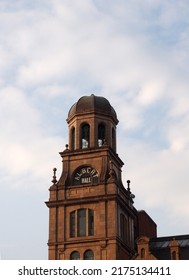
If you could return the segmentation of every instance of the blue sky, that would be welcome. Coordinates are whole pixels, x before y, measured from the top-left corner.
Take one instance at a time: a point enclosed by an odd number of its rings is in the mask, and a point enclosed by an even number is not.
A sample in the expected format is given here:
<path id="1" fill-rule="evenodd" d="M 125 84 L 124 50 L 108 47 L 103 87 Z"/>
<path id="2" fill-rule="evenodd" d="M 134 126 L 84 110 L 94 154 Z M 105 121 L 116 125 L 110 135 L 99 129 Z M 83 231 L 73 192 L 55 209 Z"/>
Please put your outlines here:
<path id="1" fill-rule="evenodd" d="M 67 114 L 72 104 L 84 95 L 96 94 L 106 97 L 115 109 L 119 118 L 118 132 L 118 154 L 125 163 L 122 174 L 124 183 L 130 178 L 132 191 L 136 195 L 135 204 L 136 209 L 145 209 L 158 225 L 158 235 L 173 235 L 189 233 L 189 224 L 187 224 L 189 213 L 188 201 L 189 193 L 188 183 L 189 179 L 188 165 L 189 153 L 189 48 L 189 6 L 187 0 L 174 1 L 146 0 L 110 1 L 98 0 L 49 0 L 31 1 L 27 0 L 13 1 L 0 0 L 0 126 L 1 130 L 0 145 L 0 186 L 1 190 L 0 203 L 0 254 L 2 259 L 47 259 L 48 221 L 48 210 L 44 203 L 48 198 L 48 189 L 51 183 L 53 167 L 57 167 L 59 176 L 61 171 L 61 159 L 58 153 L 64 149 L 67 142 Z"/>

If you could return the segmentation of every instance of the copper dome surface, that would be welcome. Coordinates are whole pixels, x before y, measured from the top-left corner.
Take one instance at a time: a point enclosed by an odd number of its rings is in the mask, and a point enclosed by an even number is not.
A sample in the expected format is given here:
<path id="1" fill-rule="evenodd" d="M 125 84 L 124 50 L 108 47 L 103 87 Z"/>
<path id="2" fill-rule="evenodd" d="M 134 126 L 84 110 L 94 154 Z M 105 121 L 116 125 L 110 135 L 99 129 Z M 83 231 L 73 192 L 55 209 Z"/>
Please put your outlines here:
<path id="1" fill-rule="evenodd" d="M 99 113 L 105 115 L 112 116 L 116 123 L 118 123 L 117 117 L 116 113 L 114 109 L 106 98 L 100 96 L 96 96 L 93 94 L 89 96 L 84 96 L 79 99 L 70 109 L 68 115 L 68 119 L 72 118 L 74 116 L 79 114 L 92 113 Z"/>

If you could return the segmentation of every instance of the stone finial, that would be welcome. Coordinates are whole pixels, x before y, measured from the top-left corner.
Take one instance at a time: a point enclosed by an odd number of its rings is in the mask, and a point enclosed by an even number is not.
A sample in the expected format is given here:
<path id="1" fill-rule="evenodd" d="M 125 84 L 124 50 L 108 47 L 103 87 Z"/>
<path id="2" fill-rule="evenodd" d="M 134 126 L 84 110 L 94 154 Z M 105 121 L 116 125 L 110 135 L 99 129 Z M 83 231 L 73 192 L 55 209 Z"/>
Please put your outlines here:
<path id="1" fill-rule="evenodd" d="M 56 173 L 57 169 L 55 168 L 53 168 L 53 178 L 52 183 L 55 184 L 57 183 L 56 177 Z"/>
<path id="2" fill-rule="evenodd" d="M 128 192 L 132 202 L 134 201 L 132 200 L 136 197 L 135 196 L 131 191 L 130 186 L 131 181 L 129 180 L 127 180 L 127 187 L 128 185 L 127 190 Z"/>
<path id="3" fill-rule="evenodd" d="M 128 185 L 127 190 L 130 194 L 131 193 L 130 188 L 130 180 L 127 180 L 127 187 Z"/>

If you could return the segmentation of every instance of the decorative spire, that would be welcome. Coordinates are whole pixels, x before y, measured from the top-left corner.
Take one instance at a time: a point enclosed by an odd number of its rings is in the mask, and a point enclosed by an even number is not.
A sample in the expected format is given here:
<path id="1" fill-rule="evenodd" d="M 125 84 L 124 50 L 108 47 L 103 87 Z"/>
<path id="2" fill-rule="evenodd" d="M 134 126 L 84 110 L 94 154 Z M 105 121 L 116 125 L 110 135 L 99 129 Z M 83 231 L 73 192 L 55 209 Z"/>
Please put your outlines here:
<path id="1" fill-rule="evenodd" d="M 127 187 L 128 185 L 127 190 L 130 194 L 131 193 L 130 188 L 130 180 L 127 180 Z"/>
<path id="2" fill-rule="evenodd" d="M 128 192 L 132 202 L 134 201 L 132 200 L 136 197 L 135 196 L 131 191 L 130 186 L 131 181 L 129 180 L 127 180 L 127 187 L 128 185 L 127 190 Z"/>
<path id="3" fill-rule="evenodd" d="M 61 157 L 64 153 L 66 153 L 70 152 L 69 147 L 68 143 L 67 145 L 66 143 L 65 148 L 62 153 L 61 151 L 60 153 Z"/>
<path id="4" fill-rule="evenodd" d="M 53 168 L 53 178 L 52 183 L 55 184 L 57 183 L 56 177 L 56 173 L 57 169 L 55 168 Z"/>

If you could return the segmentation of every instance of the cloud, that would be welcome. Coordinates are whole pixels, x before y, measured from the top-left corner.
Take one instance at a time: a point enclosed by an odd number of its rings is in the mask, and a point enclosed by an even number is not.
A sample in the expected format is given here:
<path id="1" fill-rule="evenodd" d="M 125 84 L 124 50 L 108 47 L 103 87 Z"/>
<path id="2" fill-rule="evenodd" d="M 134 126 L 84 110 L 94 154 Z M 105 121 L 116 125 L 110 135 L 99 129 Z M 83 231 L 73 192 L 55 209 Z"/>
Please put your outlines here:
<path id="1" fill-rule="evenodd" d="M 188 164 L 189 150 L 181 151 L 178 152 L 174 150 L 156 150 L 148 143 L 145 144 L 133 139 L 122 141 L 119 144 L 119 154 L 126 165 L 123 170 L 123 181 L 126 187 L 126 180 L 131 179 L 131 191 L 136 195 L 135 202 L 135 207 L 138 209 L 145 209 L 157 223 L 160 231 L 160 235 L 171 234 L 171 230 L 177 234 L 182 234 L 188 230 L 184 223 L 181 228 L 177 227 L 176 221 L 179 220 L 184 222 L 184 217 L 188 217 L 189 213 L 189 210 L 187 206 L 187 202 L 189 195 L 187 177 L 188 179 Z M 157 211 L 165 211 L 161 221 L 161 214 L 158 215 Z M 171 222 L 171 229 L 169 228 Z"/>
<path id="2" fill-rule="evenodd" d="M 0 167 L 4 174 L 8 178 L 21 176 L 22 177 L 28 176 L 32 178 L 41 177 L 45 178 L 48 172 L 50 167 L 53 168 L 53 158 L 55 164 L 56 162 L 55 157 L 58 152 L 58 147 L 63 149 L 62 141 L 64 141 L 62 137 L 50 135 L 51 129 L 47 131 L 42 126 L 40 113 L 32 104 L 30 97 L 26 96 L 21 90 L 12 87 L 8 87 L 1 90 L 0 94 L 1 100 L 0 108 L 1 116 L 0 114 L 1 122 L 0 155 L 3 160 L 0 165 Z M 9 184 L 14 185 L 14 179 L 11 183 Z M 50 157 L 52 161 L 48 161 Z"/>

